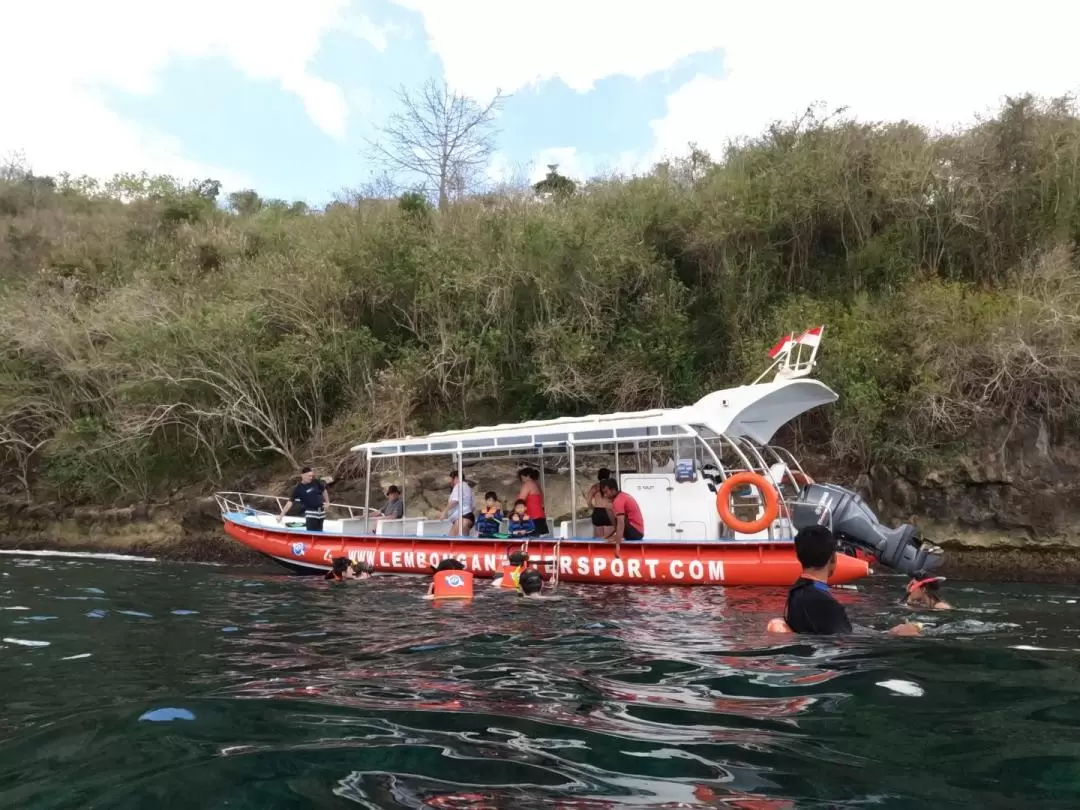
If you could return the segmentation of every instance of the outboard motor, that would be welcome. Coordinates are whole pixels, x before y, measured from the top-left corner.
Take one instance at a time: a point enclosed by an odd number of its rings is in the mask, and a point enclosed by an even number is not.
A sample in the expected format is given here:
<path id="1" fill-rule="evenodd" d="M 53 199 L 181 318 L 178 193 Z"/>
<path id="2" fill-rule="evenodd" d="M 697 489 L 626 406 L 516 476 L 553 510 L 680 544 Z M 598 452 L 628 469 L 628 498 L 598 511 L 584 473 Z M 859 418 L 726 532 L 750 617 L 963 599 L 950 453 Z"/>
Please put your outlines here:
<path id="1" fill-rule="evenodd" d="M 940 567 L 944 561 L 940 548 L 923 543 L 915 526 L 908 524 L 892 529 L 883 526 L 861 497 L 856 493 L 836 485 L 814 483 L 806 486 L 798 496 L 798 500 L 789 503 L 792 523 L 797 530 L 813 524 L 830 525 L 838 540 L 865 549 L 873 554 L 883 565 L 910 576 L 919 572 L 928 573 Z"/>

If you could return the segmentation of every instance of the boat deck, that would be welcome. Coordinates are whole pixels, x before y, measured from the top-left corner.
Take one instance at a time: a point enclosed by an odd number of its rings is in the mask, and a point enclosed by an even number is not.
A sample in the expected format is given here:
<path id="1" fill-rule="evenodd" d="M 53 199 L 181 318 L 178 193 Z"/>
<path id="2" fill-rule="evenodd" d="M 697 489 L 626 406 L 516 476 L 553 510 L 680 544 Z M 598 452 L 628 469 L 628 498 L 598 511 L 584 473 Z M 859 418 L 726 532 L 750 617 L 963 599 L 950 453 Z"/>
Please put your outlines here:
<path id="1" fill-rule="evenodd" d="M 480 539 L 474 534 L 465 537 L 449 534 L 453 521 L 417 517 L 393 519 L 372 516 L 337 519 L 326 518 L 321 535 L 331 538 L 367 538 L 447 540 Z M 752 535 L 738 535 L 717 540 L 689 537 L 674 539 L 645 537 L 643 541 L 624 541 L 628 543 L 729 545 L 772 543 L 792 543 L 794 533 L 788 521 L 780 518 L 771 529 Z M 224 513 L 224 518 L 238 524 L 271 531 L 310 536 L 303 517 L 287 517 L 279 522 L 277 515 L 248 511 Z M 529 540 L 557 540 L 578 543 L 607 543 L 607 541 L 590 536 L 572 536 L 570 521 L 553 526 L 554 533 Z M 589 526 L 588 518 L 581 518 L 578 522 L 579 528 Z"/>

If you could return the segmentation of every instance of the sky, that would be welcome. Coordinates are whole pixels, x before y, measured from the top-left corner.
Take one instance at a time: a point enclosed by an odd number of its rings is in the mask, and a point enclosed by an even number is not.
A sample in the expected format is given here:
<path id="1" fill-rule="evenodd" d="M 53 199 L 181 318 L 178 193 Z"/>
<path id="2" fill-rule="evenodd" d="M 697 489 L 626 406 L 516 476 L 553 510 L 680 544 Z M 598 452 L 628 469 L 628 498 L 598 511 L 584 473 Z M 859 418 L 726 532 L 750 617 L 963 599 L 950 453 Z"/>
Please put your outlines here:
<path id="1" fill-rule="evenodd" d="M 500 113 L 498 147 L 487 175 L 494 181 L 539 180 L 549 163 L 559 163 L 559 172 L 581 180 L 608 171 L 641 172 L 662 158 L 685 153 L 691 141 L 719 156 L 730 140 L 758 134 L 775 120 L 790 120 L 816 102 L 868 121 L 905 119 L 945 130 L 993 113 L 1005 96 L 1029 92 L 1048 96 L 1080 91 L 1080 63 L 1074 48 L 1080 4 L 1058 0 L 1029 0 L 1021 5 L 947 0 L 897 2 L 856 0 L 667 0 L 650 3 L 621 0 L 191 0 L 176 4 L 133 0 L 37 0 L 1 5 L 0 159 L 18 154 L 38 174 L 66 172 L 104 177 L 126 170 L 221 180 L 226 190 L 254 188 L 264 196 L 321 204 L 372 179 L 374 169 L 364 144 L 395 109 L 395 90 L 433 78 L 484 102 L 498 90 L 510 94 Z"/>

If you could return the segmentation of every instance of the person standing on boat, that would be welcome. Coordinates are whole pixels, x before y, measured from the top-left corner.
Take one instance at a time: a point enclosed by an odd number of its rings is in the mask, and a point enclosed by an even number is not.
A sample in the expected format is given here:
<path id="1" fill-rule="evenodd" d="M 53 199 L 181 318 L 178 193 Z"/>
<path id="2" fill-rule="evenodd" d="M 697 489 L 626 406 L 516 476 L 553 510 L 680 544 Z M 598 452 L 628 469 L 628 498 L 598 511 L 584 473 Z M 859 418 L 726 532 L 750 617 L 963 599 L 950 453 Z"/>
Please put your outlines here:
<path id="1" fill-rule="evenodd" d="M 585 497 L 587 505 L 592 509 L 591 520 L 593 527 L 593 537 L 601 539 L 609 538 L 614 530 L 615 521 L 611 502 L 604 495 L 601 490 L 601 483 L 612 477 L 610 469 L 602 468 L 598 471 L 597 480 L 589 489 Z"/>
<path id="2" fill-rule="evenodd" d="M 307 532 L 322 532 L 325 516 L 325 508 L 329 503 L 329 495 L 325 484 L 315 477 L 311 467 L 305 466 L 301 471 L 301 481 L 293 490 L 289 499 L 278 518 L 279 523 L 295 505 L 300 506 L 304 511 Z"/>
<path id="3" fill-rule="evenodd" d="M 470 533 L 475 522 L 473 490 L 467 481 L 459 480 L 458 470 L 451 470 L 449 478 L 452 487 L 447 506 L 443 511 L 442 518 L 453 520 L 450 530 L 450 536 L 466 536 Z"/>
<path id="4" fill-rule="evenodd" d="M 546 518 L 544 495 L 539 484 L 539 471 L 531 467 L 524 467 L 517 472 L 521 484 L 517 498 L 525 501 L 526 511 L 533 521 L 537 535 L 542 536 L 549 534 L 549 529 Z"/>
<path id="5" fill-rule="evenodd" d="M 615 525 L 614 529 L 607 539 L 615 544 L 615 556 L 619 557 L 619 546 L 622 541 L 639 541 L 644 539 L 645 526 L 643 517 L 640 507 L 634 498 L 627 493 L 620 491 L 618 484 L 614 479 L 609 478 L 600 483 L 600 490 L 603 496 L 611 502 Z"/>

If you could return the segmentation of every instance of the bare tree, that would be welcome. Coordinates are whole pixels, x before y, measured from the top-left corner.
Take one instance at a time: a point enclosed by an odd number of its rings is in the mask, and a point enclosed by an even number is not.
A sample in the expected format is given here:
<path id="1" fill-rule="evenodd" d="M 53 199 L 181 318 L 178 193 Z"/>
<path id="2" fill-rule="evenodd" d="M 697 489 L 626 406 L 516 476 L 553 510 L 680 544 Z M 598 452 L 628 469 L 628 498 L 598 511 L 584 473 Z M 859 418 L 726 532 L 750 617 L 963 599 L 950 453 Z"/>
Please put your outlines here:
<path id="1" fill-rule="evenodd" d="M 390 117 L 386 124 L 378 129 L 380 138 L 369 142 L 370 156 L 391 171 L 411 172 L 424 178 L 431 193 L 437 196 L 440 210 L 445 208 L 452 195 L 463 193 L 487 165 L 494 150 L 497 131 L 495 119 L 504 97 L 500 91 L 485 105 L 453 90 L 447 84 L 431 79 L 413 93 L 403 87 L 396 92 L 402 109 Z"/>

